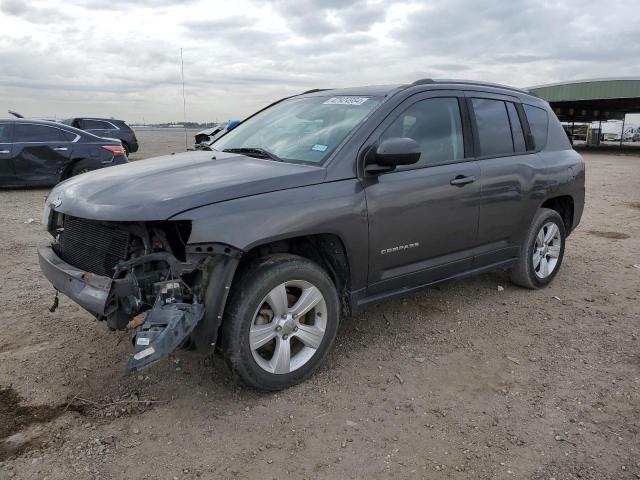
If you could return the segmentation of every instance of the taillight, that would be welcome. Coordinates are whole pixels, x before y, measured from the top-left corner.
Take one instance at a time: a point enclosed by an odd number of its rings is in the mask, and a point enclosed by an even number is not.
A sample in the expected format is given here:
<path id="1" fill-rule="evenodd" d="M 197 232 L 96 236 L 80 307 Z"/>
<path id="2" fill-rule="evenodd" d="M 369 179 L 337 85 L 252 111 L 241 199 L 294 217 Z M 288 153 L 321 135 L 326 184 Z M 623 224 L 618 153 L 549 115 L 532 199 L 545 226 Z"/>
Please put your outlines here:
<path id="1" fill-rule="evenodd" d="M 118 146 L 108 145 L 106 146 L 105 146 L 100 147 L 110 152 L 115 156 L 124 156 L 125 152 L 122 146 Z"/>

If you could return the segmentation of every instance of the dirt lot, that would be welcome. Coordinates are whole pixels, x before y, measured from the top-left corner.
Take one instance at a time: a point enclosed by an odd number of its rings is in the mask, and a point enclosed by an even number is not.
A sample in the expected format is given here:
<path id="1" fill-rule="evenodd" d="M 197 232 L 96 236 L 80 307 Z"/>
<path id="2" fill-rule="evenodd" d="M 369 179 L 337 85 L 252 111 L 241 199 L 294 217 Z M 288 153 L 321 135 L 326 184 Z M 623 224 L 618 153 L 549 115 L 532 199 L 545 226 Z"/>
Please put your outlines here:
<path id="1" fill-rule="evenodd" d="M 112 333 L 64 297 L 57 312 L 49 313 L 54 291 L 40 274 L 34 248 L 46 236 L 38 222 L 46 190 L 0 191 L 0 306 L 0 439 L 0 479 L 13 478 L 150 478 L 173 479 L 216 478 L 383 478 L 640 479 L 640 267 L 640 223 L 640 157 L 587 153 L 588 204 L 580 228 L 570 237 L 562 270 L 550 288 L 529 292 L 511 285 L 505 271 L 448 284 L 417 295 L 375 306 L 346 321 L 326 365 L 305 384 L 277 394 L 261 394 L 242 387 L 226 376 L 220 359 L 204 360 L 179 354 L 136 375 L 124 373 L 130 346 L 128 333 Z M 180 132 L 140 132 L 143 149 L 135 158 L 181 149 Z M 152 152 L 149 145 L 157 140 L 159 148 Z"/>

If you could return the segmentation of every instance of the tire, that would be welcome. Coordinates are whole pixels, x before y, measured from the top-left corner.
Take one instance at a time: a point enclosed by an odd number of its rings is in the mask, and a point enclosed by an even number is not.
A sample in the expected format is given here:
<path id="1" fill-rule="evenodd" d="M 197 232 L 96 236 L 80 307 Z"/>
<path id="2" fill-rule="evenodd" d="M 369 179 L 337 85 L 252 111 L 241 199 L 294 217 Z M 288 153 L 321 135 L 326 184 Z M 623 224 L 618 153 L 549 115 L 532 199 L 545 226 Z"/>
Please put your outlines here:
<path id="1" fill-rule="evenodd" d="M 290 387 L 306 379 L 322 363 L 334 341 L 339 324 L 340 308 L 339 298 L 334 284 L 328 274 L 317 264 L 305 258 L 287 254 L 277 254 L 258 259 L 238 274 L 232 286 L 222 325 L 221 346 L 225 360 L 231 371 L 249 386 L 262 391 L 276 391 Z M 317 300 L 319 294 L 321 298 L 310 309 L 303 312 L 304 308 Z M 304 296 L 307 301 L 298 302 Z"/>
<path id="2" fill-rule="evenodd" d="M 77 162 L 76 162 L 71 171 L 71 176 L 74 176 L 94 170 L 95 168 L 93 165 L 93 163 L 86 160 L 81 160 Z"/>
<path id="3" fill-rule="evenodd" d="M 511 281 L 517 285 L 531 289 L 539 289 L 548 285 L 555 277 L 561 266 L 564 254 L 566 238 L 566 232 L 563 220 L 555 210 L 541 208 L 535 215 L 518 254 L 518 261 L 511 271 Z"/>
<path id="4" fill-rule="evenodd" d="M 121 142 L 124 150 L 127 157 L 130 155 L 131 151 L 130 146 L 125 142 Z"/>

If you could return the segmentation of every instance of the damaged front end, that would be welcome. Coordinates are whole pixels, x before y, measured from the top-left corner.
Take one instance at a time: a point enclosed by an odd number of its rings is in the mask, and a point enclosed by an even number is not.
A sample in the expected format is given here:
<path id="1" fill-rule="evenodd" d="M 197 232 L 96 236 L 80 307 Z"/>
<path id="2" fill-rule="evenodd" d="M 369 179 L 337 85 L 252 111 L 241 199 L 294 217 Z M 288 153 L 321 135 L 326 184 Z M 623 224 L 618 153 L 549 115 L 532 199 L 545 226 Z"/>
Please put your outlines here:
<path id="1" fill-rule="evenodd" d="M 53 212 L 48 228 L 55 238 L 54 243 L 40 247 L 39 253 L 41 268 L 54 287 L 102 320 L 113 330 L 134 329 L 134 351 L 128 362 L 129 370 L 140 369 L 166 356 L 179 347 L 191 346 L 203 353 L 210 353 L 215 344 L 231 280 L 241 254 L 238 250 L 219 244 L 186 244 L 191 228 L 190 222 L 102 222 L 78 218 Z"/>

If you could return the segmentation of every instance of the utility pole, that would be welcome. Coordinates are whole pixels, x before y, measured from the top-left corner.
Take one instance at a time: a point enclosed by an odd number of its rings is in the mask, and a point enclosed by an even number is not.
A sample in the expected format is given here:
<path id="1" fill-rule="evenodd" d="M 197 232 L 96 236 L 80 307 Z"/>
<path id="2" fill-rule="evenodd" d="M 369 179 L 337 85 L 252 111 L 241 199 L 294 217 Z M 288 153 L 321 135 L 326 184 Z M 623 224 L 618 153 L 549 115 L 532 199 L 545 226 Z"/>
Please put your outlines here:
<path id="1" fill-rule="evenodd" d="M 185 135 L 185 151 L 188 150 L 188 138 L 186 122 L 186 104 L 185 87 L 184 72 L 183 49 L 180 49 L 181 61 L 182 87 L 183 103 L 183 120 Z"/>

